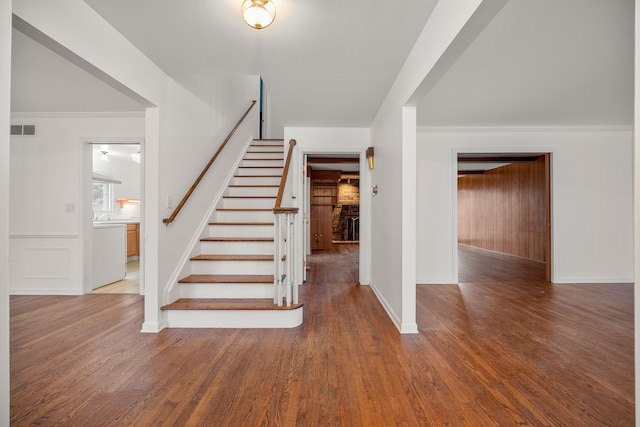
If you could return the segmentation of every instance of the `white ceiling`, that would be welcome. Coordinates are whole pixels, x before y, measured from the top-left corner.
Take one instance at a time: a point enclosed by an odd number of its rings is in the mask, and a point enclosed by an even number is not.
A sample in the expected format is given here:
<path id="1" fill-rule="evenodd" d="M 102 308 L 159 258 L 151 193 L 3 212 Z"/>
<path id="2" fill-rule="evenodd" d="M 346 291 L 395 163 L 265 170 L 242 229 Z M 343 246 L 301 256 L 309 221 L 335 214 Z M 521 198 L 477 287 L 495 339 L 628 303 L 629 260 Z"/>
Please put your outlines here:
<path id="1" fill-rule="evenodd" d="M 240 15 L 241 0 L 85 0 L 99 13 L 152 60 L 174 78 L 197 92 L 199 86 L 196 82 L 216 75 L 237 74 L 262 76 L 271 96 L 272 108 L 281 118 L 285 126 L 369 126 L 376 112 L 433 8 L 437 0 L 410 0 L 379 2 L 364 0 L 274 0 L 277 8 L 276 21 L 264 30 L 254 30 L 244 23 Z"/>
<path id="2" fill-rule="evenodd" d="M 418 109 L 418 121 L 419 125 L 444 126 L 534 126 L 631 125 L 633 121 L 634 0 L 510 0 L 489 25 L 432 90 Z"/>
<path id="3" fill-rule="evenodd" d="M 92 7 L 169 74 L 195 92 L 206 77 L 229 74 L 262 75 L 272 97 L 272 106 L 286 126 L 369 126 L 437 0 L 409 0 L 373 3 L 363 0 L 275 0 L 279 12 L 271 27 L 258 31 L 245 26 L 239 14 L 240 0 L 86 0 Z M 418 126 L 628 125 L 632 124 L 633 61 L 633 0 L 511 0 L 418 106 Z M 12 67 L 12 111 L 140 111 L 140 105 L 14 30 L 14 51 Z"/>
<path id="4" fill-rule="evenodd" d="M 12 33 L 12 67 L 11 112 L 79 112 L 140 111 L 144 108 L 132 99 L 113 89 L 113 88 L 22 33 L 14 29 Z"/>

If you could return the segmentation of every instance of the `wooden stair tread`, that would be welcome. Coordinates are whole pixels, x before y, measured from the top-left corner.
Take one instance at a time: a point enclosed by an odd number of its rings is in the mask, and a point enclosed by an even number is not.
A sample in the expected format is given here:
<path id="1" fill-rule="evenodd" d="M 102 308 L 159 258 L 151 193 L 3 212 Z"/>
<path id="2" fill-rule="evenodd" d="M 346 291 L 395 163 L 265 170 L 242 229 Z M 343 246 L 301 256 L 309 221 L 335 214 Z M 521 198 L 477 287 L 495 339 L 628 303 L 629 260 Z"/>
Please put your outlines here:
<path id="1" fill-rule="evenodd" d="M 212 222 L 208 224 L 211 225 L 232 226 L 269 226 L 269 225 L 273 226 L 275 224 L 272 222 Z"/>
<path id="2" fill-rule="evenodd" d="M 273 242 L 275 238 L 267 237 L 208 237 L 200 239 L 201 241 L 212 242 Z"/>
<path id="3" fill-rule="evenodd" d="M 189 298 L 181 298 L 171 303 L 166 305 L 161 308 L 163 310 L 293 310 L 302 307 L 304 303 L 293 304 L 289 306 L 279 306 L 273 303 L 273 299 L 225 299 Z"/>
<path id="4" fill-rule="evenodd" d="M 243 185 L 239 184 L 230 184 L 229 187 L 240 188 L 276 188 L 280 187 L 278 185 L 258 184 L 247 184 Z"/>
<path id="5" fill-rule="evenodd" d="M 260 284 L 273 284 L 274 280 L 273 275 L 241 275 L 219 274 L 199 274 L 197 275 L 191 275 L 179 280 L 179 283 L 227 283 Z"/>
<path id="6" fill-rule="evenodd" d="M 232 208 L 223 207 L 219 208 L 216 208 L 216 210 L 221 211 L 271 211 L 274 209 L 272 208 Z"/>
<path id="7" fill-rule="evenodd" d="M 234 178 L 268 178 L 281 177 L 281 175 L 234 175 Z"/>
<path id="8" fill-rule="evenodd" d="M 274 199 L 277 197 L 275 196 L 223 196 L 223 198 L 232 199 Z"/>
<path id="9" fill-rule="evenodd" d="M 274 261 L 274 255 L 242 255 L 220 254 L 201 254 L 189 259 L 196 261 Z"/>

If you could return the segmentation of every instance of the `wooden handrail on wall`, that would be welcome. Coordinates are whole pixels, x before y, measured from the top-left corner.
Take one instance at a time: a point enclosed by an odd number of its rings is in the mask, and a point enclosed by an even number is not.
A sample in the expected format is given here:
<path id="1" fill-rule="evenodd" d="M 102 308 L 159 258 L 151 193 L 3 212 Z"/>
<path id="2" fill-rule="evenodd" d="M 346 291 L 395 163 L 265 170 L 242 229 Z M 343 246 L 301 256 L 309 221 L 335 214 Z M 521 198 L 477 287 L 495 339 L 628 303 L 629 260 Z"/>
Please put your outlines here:
<path id="1" fill-rule="evenodd" d="M 232 136 L 242 123 L 253 107 L 257 103 L 254 99 L 251 104 L 221 145 L 202 171 L 170 216 L 163 219 L 163 223 L 167 225 L 173 222 L 191 195 L 195 190 L 210 168 Z"/>
<path id="2" fill-rule="evenodd" d="M 291 139 L 289 143 L 289 148 L 280 183 L 278 193 L 276 199 L 275 205 L 273 211 L 275 213 L 298 212 L 298 208 L 286 208 L 281 207 L 282 200 L 287 177 L 293 150 L 296 144 L 297 143 L 295 139 Z"/>

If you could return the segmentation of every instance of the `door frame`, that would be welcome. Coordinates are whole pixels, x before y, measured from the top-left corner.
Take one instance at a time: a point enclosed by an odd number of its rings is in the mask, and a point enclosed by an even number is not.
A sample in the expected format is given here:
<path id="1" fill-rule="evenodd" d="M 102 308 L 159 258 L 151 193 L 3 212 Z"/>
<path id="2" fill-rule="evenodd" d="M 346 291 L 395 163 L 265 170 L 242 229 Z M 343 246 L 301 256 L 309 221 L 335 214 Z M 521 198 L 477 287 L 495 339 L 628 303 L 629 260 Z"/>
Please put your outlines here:
<path id="1" fill-rule="evenodd" d="M 458 244 L 458 180 L 457 176 L 458 166 L 458 154 L 487 154 L 499 152 L 507 154 L 510 153 L 516 154 L 529 153 L 533 155 L 545 157 L 545 212 L 546 218 L 545 255 L 546 261 L 545 272 L 546 280 L 554 284 L 555 276 L 555 263 L 553 257 L 555 253 L 553 246 L 554 242 L 553 235 L 554 231 L 553 224 L 553 160 L 555 152 L 554 148 L 529 148 L 503 147 L 501 148 L 455 147 L 452 154 L 453 172 L 452 176 L 453 182 L 453 214 L 454 218 L 453 237 L 453 247 L 457 248 Z M 453 252 L 453 270 L 455 283 L 459 282 L 458 274 L 459 268 L 458 252 L 456 248 Z"/>
<path id="2" fill-rule="evenodd" d="M 294 179 L 300 184 L 294 192 L 298 200 L 302 200 L 304 210 L 296 222 L 296 233 L 299 247 L 303 248 L 299 259 L 304 271 L 306 267 L 306 258 L 310 253 L 310 224 L 309 220 L 310 208 L 310 200 L 309 196 L 310 186 L 310 180 L 307 176 L 306 160 L 308 155 L 328 155 L 335 154 L 344 155 L 355 154 L 359 155 L 360 193 L 360 230 L 359 253 L 359 284 L 368 285 L 370 281 L 371 223 L 371 172 L 368 168 L 368 161 L 366 155 L 367 146 L 360 149 L 352 147 L 341 148 L 334 145 L 308 147 L 304 147 L 304 142 L 298 141 L 298 152 L 294 159 L 297 166 L 294 170 L 297 175 Z M 306 270 L 304 274 L 296 274 L 297 283 L 302 283 L 303 278 L 306 278 Z"/>
<path id="3" fill-rule="evenodd" d="M 144 222 L 145 200 L 145 164 L 144 160 L 145 156 L 145 137 L 101 137 L 99 138 L 84 138 L 82 142 L 83 146 L 82 155 L 83 153 L 83 189 L 81 198 L 83 208 L 82 211 L 82 227 L 84 232 L 83 247 L 84 260 L 83 265 L 83 294 L 92 293 L 92 285 L 91 280 L 93 268 L 92 256 L 93 254 L 93 212 L 91 200 L 92 188 L 92 177 L 93 169 L 92 146 L 96 144 L 114 145 L 119 144 L 139 145 L 141 157 L 140 168 L 140 225 L 139 229 L 140 237 L 139 259 L 140 271 L 140 295 L 145 295 L 145 252 L 143 243 L 145 226 Z"/>

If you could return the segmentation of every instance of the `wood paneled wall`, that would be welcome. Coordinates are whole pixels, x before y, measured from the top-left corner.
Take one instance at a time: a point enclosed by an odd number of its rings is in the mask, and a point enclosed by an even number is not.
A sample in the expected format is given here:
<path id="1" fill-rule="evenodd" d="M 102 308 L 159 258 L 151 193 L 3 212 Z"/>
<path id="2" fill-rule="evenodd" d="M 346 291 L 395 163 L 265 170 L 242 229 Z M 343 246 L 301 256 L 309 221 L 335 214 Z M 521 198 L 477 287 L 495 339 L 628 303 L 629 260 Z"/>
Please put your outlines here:
<path id="1" fill-rule="evenodd" d="M 468 175 L 458 178 L 458 239 L 459 243 L 538 261 L 545 262 L 546 240 L 545 161 L 543 156 L 532 162 L 519 162 L 486 172 L 481 175 Z"/>

